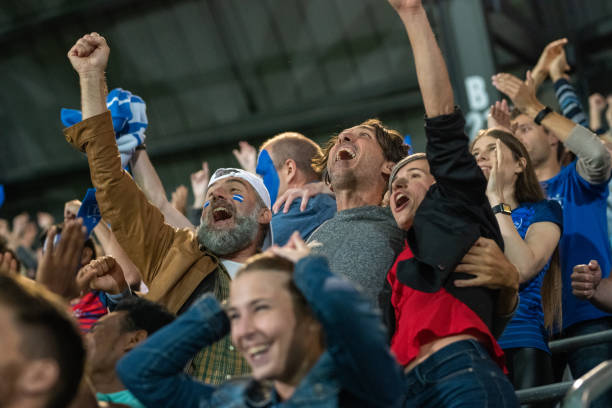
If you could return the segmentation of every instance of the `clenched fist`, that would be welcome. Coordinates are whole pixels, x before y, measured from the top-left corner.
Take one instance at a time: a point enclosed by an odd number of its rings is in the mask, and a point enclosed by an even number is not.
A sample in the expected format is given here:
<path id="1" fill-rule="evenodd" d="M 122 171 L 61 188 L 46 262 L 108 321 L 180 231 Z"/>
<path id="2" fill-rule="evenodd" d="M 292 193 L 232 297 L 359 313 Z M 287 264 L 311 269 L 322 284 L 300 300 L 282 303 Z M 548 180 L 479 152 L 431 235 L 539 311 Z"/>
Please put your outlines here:
<path id="1" fill-rule="evenodd" d="M 73 67 L 79 75 L 96 74 L 103 74 L 107 66 L 110 50 L 104 38 L 94 31 L 93 33 L 85 35 L 79 39 L 69 51 L 67 55 Z"/>

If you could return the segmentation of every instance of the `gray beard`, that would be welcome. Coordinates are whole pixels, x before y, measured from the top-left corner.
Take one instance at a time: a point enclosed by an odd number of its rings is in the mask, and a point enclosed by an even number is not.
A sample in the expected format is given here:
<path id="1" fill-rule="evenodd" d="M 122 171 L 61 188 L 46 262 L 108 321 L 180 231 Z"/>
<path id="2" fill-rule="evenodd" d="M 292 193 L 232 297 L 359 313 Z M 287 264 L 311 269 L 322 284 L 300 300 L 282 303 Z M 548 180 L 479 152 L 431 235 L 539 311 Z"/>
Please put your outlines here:
<path id="1" fill-rule="evenodd" d="M 235 253 L 245 248 L 249 245 L 256 239 L 259 229 L 259 225 L 257 221 L 257 211 L 255 211 L 249 216 L 235 216 L 236 223 L 235 227 L 230 230 L 222 230 L 214 229 L 205 224 L 205 220 L 203 220 L 197 229 L 197 235 L 198 243 L 216 255 L 222 256 Z"/>

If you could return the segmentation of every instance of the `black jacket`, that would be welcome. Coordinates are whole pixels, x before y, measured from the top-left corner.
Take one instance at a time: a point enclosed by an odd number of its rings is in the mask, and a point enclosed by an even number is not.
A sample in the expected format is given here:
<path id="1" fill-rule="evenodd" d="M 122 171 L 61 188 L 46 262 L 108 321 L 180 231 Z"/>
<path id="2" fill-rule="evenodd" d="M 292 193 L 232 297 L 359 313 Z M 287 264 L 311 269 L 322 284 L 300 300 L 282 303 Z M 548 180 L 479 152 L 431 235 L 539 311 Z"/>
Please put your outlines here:
<path id="1" fill-rule="evenodd" d="M 486 195 L 487 181 L 469 150 L 469 140 L 464 131 L 465 122 L 462 112 L 457 108 L 452 114 L 426 119 L 425 128 L 427 139 L 426 153 L 432 174 L 436 180 L 416 212 L 412 227 L 408 233 L 408 243 L 415 257 L 399 263 L 397 269 L 398 280 L 416 290 L 432 293 L 443 287 L 477 313 L 496 338 L 504 328 L 499 326 L 495 312 L 498 291 L 481 288 L 456 288 L 453 283 L 454 279 L 470 276 L 452 273 L 460 261 L 480 236 L 493 239 L 503 251 L 503 239 Z M 390 301 L 390 287 L 387 280 L 380 300 L 390 329 L 394 328 L 394 314 Z"/>

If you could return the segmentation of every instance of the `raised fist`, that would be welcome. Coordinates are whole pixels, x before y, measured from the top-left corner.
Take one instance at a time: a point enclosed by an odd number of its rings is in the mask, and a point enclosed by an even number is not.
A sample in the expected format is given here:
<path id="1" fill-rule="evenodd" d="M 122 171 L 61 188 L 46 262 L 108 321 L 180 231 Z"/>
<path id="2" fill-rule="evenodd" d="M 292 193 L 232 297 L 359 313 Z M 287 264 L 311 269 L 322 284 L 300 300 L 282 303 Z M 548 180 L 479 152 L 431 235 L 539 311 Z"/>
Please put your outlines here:
<path id="1" fill-rule="evenodd" d="M 69 51 L 67 55 L 74 69 L 81 75 L 92 73 L 104 73 L 106 68 L 110 51 L 105 39 L 97 33 L 93 32 L 94 33 L 83 35 Z"/>

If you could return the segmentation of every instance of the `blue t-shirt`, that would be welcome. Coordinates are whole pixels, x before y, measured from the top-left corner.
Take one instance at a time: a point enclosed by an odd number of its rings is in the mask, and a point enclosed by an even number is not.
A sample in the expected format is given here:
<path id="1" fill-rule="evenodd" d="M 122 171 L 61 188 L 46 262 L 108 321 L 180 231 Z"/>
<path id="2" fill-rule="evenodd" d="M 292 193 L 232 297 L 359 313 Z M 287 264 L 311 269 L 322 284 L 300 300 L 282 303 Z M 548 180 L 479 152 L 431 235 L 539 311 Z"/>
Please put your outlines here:
<path id="1" fill-rule="evenodd" d="M 539 349 L 550 353 L 547 344 L 547 334 L 544 325 L 544 318 L 540 291 L 545 273 L 549 270 L 550 259 L 539 273 L 530 280 L 521 284 L 519 288 L 519 303 L 516 313 L 509 323 L 498 341 L 502 349 L 531 347 Z M 521 238 L 525 239 L 528 228 L 533 224 L 539 222 L 551 222 L 557 224 L 563 231 L 563 216 L 561 207 L 557 202 L 550 200 L 544 200 L 534 203 L 522 203 L 512 211 L 512 220 Z"/>
<path id="2" fill-rule="evenodd" d="M 319 194 L 310 198 L 304 211 L 300 212 L 301 198 L 294 200 L 291 205 L 287 213 L 283 213 L 282 209 L 272 217 L 271 224 L 273 235 L 274 243 L 278 245 L 285 245 L 294 231 L 299 231 L 303 239 L 307 240 L 311 233 L 327 220 L 333 217 L 336 212 L 336 202 L 334 198 L 327 194 Z"/>
<path id="3" fill-rule="evenodd" d="M 609 193 L 607 181 L 603 183 L 595 185 L 590 184 L 579 175 L 576 168 L 576 159 L 560 171 L 556 176 L 541 183 L 549 199 L 559 202 L 563 209 L 563 222 L 564 230 L 559 245 L 563 282 L 563 329 L 580 322 L 599 318 L 609 315 L 596 308 L 587 301 L 579 299 L 572 294 L 571 283 L 571 276 L 574 265 L 585 264 L 593 259 L 598 261 L 601 267 L 603 277 L 608 277 L 611 265 L 610 245 L 606 217 L 606 200 Z"/>

